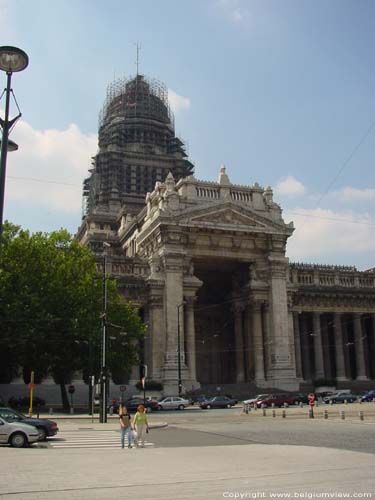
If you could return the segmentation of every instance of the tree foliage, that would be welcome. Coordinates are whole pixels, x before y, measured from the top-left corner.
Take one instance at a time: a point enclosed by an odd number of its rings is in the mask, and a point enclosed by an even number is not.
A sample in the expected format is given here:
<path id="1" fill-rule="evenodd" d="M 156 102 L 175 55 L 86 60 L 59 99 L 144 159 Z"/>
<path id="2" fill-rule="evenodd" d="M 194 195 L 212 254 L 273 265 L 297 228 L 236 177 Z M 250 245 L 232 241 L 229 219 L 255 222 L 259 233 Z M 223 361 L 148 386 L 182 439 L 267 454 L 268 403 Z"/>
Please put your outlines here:
<path id="1" fill-rule="evenodd" d="M 25 383 L 29 381 L 30 371 L 34 370 L 37 383 L 50 372 L 56 383 L 63 385 L 70 383 L 73 373 L 78 370 L 83 370 L 84 376 L 94 374 L 98 376 L 100 369 L 103 275 L 97 271 L 94 256 L 88 248 L 81 245 L 64 229 L 50 233 L 32 233 L 5 222 L 0 252 L 0 320 L 1 324 L 0 351 L 0 381 L 8 383 L 17 371 L 17 367 L 23 367 Z M 131 365 L 137 362 L 138 355 L 135 341 L 141 338 L 144 332 L 144 327 L 135 309 L 119 295 L 115 281 L 107 279 L 107 365 L 116 380 L 124 381 L 129 373 Z"/>

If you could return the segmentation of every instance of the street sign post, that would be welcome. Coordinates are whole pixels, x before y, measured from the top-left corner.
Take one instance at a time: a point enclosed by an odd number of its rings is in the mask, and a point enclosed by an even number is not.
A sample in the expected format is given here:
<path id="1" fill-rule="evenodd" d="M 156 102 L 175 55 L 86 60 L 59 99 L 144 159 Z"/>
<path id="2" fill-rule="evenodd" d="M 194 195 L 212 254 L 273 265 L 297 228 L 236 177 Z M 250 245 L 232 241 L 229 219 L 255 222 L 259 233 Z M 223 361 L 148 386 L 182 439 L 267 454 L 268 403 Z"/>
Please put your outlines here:
<path id="1" fill-rule="evenodd" d="M 73 395 L 75 391 L 75 386 L 71 384 L 71 385 L 68 386 L 68 391 L 70 395 L 71 399 L 71 413 L 73 409 Z"/>
<path id="2" fill-rule="evenodd" d="M 123 401 L 123 395 L 126 390 L 126 385 L 121 385 L 119 389 L 120 389 L 121 394 L 120 397 L 120 401 L 122 407 Z"/>
<path id="3" fill-rule="evenodd" d="M 314 393 L 310 393 L 308 396 L 309 403 L 310 407 L 309 414 L 310 418 L 314 418 L 314 411 L 313 411 L 315 404 L 315 395 Z"/>
<path id="4" fill-rule="evenodd" d="M 29 397 L 30 401 L 29 406 L 29 416 L 32 417 L 33 407 L 33 392 L 35 388 L 34 377 L 34 371 L 31 371 L 29 387 L 30 392 Z"/>
<path id="5" fill-rule="evenodd" d="M 145 365 L 141 365 L 141 383 L 143 390 L 143 395 L 144 405 L 146 402 L 146 392 L 145 388 L 147 373 L 148 369 L 147 365 L 143 364 Z"/>

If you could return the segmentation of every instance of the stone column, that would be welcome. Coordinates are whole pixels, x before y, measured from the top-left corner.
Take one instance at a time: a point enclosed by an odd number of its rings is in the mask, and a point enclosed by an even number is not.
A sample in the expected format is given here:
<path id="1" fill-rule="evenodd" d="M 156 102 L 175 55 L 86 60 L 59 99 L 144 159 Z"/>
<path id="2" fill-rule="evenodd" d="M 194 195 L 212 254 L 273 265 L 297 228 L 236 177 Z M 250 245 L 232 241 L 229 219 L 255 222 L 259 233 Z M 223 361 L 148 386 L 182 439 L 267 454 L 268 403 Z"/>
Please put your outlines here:
<path id="1" fill-rule="evenodd" d="M 305 381 L 311 381 L 312 377 L 312 371 L 310 351 L 310 341 L 309 330 L 307 322 L 307 313 L 301 313 L 301 331 L 302 335 L 301 339 L 302 355 L 302 371 Z"/>
<path id="2" fill-rule="evenodd" d="M 313 316 L 313 333 L 314 355 L 315 373 L 314 378 L 317 379 L 324 378 L 325 374 L 324 369 L 323 355 L 322 342 L 321 332 L 320 313 L 314 311 Z"/>
<path id="3" fill-rule="evenodd" d="M 255 381 L 257 385 L 263 385 L 265 381 L 264 359 L 263 342 L 262 322 L 261 315 L 261 303 L 254 303 L 252 306 L 252 324 L 254 352 L 255 370 Z"/>
<path id="4" fill-rule="evenodd" d="M 149 342 L 151 352 L 150 353 L 150 360 L 148 370 L 148 377 L 157 380 L 161 380 L 163 375 L 164 354 L 166 347 L 165 327 L 164 323 L 163 306 L 162 296 L 159 299 L 155 298 L 149 303 L 149 328 L 147 334 L 150 337 Z"/>
<path id="5" fill-rule="evenodd" d="M 247 304 L 245 312 L 245 346 L 246 357 L 245 355 L 246 363 L 246 368 L 245 372 L 246 372 L 247 381 L 252 381 L 254 378 L 254 350 L 253 346 L 252 325 L 252 313 L 251 306 Z"/>
<path id="6" fill-rule="evenodd" d="M 293 312 L 293 327 L 294 337 L 295 353 L 296 375 L 298 377 L 302 377 L 302 365 L 301 344 L 300 333 L 299 316 L 300 316 L 298 312 Z"/>
<path id="7" fill-rule="evenodd" d="M 144 339 L 144 362 L 147 366 L 148 368 L 148 372 L 151 376 L 152 372 L 152 352 L 153 350 L 152 341 L 151 337 L 149 333 L 149 329 L 147 329 Z M 150 325 L 149 308 L 145 307 L 144 309 L 144 313 L 143 320 L 146 325 Z"/>
<path id="8" fill-rule="evenodd" d="M 331 349 L 329 331 L 329 326 L 331 323 L 327 314 L 321 314 L 321 337 L 322 341 L 323 361 L 324 366 L 325 370 L 325 377 L 330 379 L 334 378 L 333 368 L 331 361 Z"/>
<path id="9" fill-rule="evenodd" d="M 187 360 L 187 364 L 189 372 L 189 384 L 194 385 L 194 389 L 198 387 L 196 372 L 196 349 L 195 334 L 194 311 L 194 297 L 187 297 L 186 300 L 186 311 L 185 315 L 186 321 L 185 320 L 186 332 Z"/>
<path id="10" fill-rule="evenodd" d="M 180 340 L 179 344 L 180 348 L 181 380 L 185 379 L 187 374 L 187 369 L 185 364 L 184 347 L 184 327 L 183 272 L 183 257 L 177 253 L 163 255 L 165 276 L 164 303 L 164 316 L 166 328 L 166 343 L 164 373 L 164 394 L 178 394 L 178 332 Z"/>
<path id="11" fill-rule="evenodd" d="M 270 310 L 269 305 L 269 303 L 262 304 L 261 309 L 262 329 L 263 347 L 264 353 L 263 351 L 264 367 L 265 379 L 267 379 L 267 374 L 272 365 L 273 345 L 274 341 L 272 340 L 270 326 Z"/>
<path id="12" fill-rule="evenodd" d="M 236 304 L 234 308 L 235 330 L 235 342 L 236 364 L 236 382 L 239 383 L 244 382 L 245 379 L 244 374 L 244 353 L 243 330 L 243 323 L 242 319 L 244 309 L 242 305 Z"/>
<path id="13" fill-rule="evenodd" d="M 355 349 L 356 369 L 357 373 L 356 378 L 358 380 L 368 380 L 366 372 L 364 351 L 362 329 L 361 318 L 360 314 L 354 314 L 354 333 Z"/>
<path id="14" fill-rule="evenodd" d="M 334 313 L 334 321 L 335 343 L 335 351 L 336 373 L 336 381 L 343 381 L 347 380 L 345 365 L 344 351 L 343 342 L 343 336 L 341 318 L 341 313 Z"/>
<path id="15" fill-rule="evenodd" d="M 280 389 L 295 390 L 299 387 L 296 378 L 294 360 L 294 346 L 291 342 L 288 317 L 288 305 L 287 284 L 288 260 L 283 256 L 275 253 L 268 256 L 270 277 L 269 286 L 269 305 L 270 327 L 269 335 L 267 340 L 270 353 L 267 359 L 269 363 L 267 367 L 267 380 L 272 387 L 272 384 Z"/>

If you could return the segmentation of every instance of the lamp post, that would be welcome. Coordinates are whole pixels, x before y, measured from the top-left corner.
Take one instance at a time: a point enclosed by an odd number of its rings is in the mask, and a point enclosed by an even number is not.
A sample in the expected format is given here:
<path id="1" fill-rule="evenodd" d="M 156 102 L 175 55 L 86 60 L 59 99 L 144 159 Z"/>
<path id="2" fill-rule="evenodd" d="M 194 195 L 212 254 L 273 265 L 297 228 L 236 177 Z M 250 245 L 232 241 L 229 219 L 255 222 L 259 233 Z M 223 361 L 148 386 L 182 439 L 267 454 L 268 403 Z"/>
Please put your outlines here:
<path id="1" fill-rule="evenodd" d="M 178 395 L 180 396 L 182 392 L 182 384 L 181 365 L 181 354 L 180 333 L 180 308 L 183 308 L 186 303 L 184 300 L 182 303 L 177 305 L 177 342 L 178 364 Z"/>
<path id="2" fill-rule="evenodd" d="M 0 166 L 0 242 L 2 235 L 5 186 L 6 170 L 7 152 L 16 150 L 18 147 L 13 141 L 9 141 L 9 132 L 11 128 L 21 116 L 20 112 L 13 120 L 9 120 L 10 96 L 12 92 L 11 85 L 11 81 L 12 73 L 24 70 L 28 65 L 29 60 L 27 54 L 23 51 L 15 47 L 3 46 L 0 49 L 0 70 L 5 71 L 7 75 L 7 84 L 5 90 L 5 115 L 4 120 L 0 118 L 0 123 L 2 127 L 1 153 Z"/>
<path id="3" fill-rule="evenodd" d="M 107 279 L 106 272 L 107 250 L 105 250 L 111 246 L 108 242 L 103 242 L 103 281 L 102 304 L 102 349 L 101 372 L 100 382 L 101 384 L 101 402 L 100 423 L 107 423 L 107 401 L 108 397 L 107 393 L 106 360 L 106 333 L 107 321 L 106 317 L 107 311 Z"/>

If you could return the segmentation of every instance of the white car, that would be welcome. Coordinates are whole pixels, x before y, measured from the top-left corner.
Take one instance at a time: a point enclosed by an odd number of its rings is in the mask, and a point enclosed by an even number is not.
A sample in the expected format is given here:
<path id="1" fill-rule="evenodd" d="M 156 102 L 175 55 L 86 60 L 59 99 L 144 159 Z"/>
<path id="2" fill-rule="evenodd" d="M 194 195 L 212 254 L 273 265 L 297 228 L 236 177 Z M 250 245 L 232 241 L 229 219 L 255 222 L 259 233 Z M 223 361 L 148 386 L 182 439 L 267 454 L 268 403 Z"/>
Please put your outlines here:
<path id="1" fill-rule="evenodd" d="M 177 409 L 182 410 L 186 408 L 190 404 L 189 400 L 185 399 L 181 397 L 173 396 L 175 397 L 166 397 L 158 401 L 159 407 L 160 410 L 167 409 Z"/>
<path id="2" fill-rule="evenodd" d="M 5 444 L 9 444 L 14 447 L 21 448 L 29 445 L 38 441 L 39 437 L 39 432 L 34 426 L 20 422 L 8 422 L 0 417 L 0 443 Z"/>

